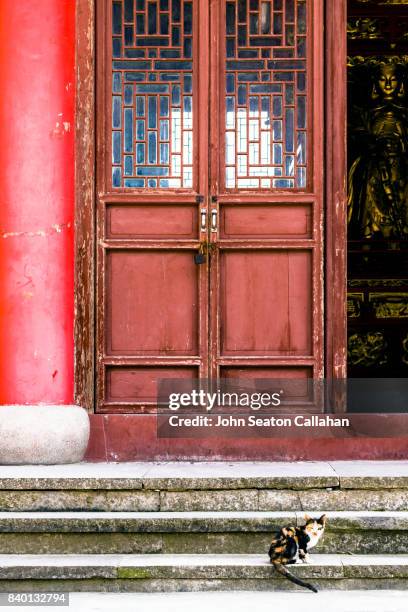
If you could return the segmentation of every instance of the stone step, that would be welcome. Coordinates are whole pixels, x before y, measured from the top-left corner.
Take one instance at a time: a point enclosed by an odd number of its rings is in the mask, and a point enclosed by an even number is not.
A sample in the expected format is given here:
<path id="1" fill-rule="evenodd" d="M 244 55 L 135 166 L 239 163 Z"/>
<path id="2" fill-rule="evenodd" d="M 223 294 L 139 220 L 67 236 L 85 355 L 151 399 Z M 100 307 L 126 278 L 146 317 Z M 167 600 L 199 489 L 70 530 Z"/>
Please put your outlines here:
<path id="1" fill-rule="evenodd" d="M 68 591 L 119 591 L 148 592 L 236 590 L 256 591 L 303 590 L 277 574 L 264 555 L 88 555 L 77 555 L 0 555 L 0 591 Z M 408 555 L 362 555 L 354 556 L 332 555 L 312 555 L 311 564 L 290 566 L 291 572 L 321 589 L 349 590 L 354 589 L 408 589 Z"/>
<path id="2" fill-rule="evenodd" d="M 214 511 L 299 511 L 303 509 L 318 508 L 329 511 L 355 510 L 388 511 L 408 510 L 408 461 L 382 462 L 365 462 L 309 462 L 287 463 L 245 462 L 223 463 L 210 462 L 194 463 L 166 463 L 82 464 L 70 466 L 2 466 L 0 473 L 0 511 L 57 511 L 61 510 L 94 511 Z"/>
<path id="3" fill-rule="evenodd" d="M 297 511 L 320 508 L 324 511 L 401 511 L 408 510 L 408 489 L 380 490 L 342 490 L 328 488 L 298 491 L 292 490 L 262 489 L 192 490 L 187 491 L 119 490 L 78 490 L 68 491 L 58 490 L 30 491 L 0 490 L 0 511 L 67 511 L 146 512 L 215 511 Z"/>
<path id="4" fill-rule="evenodd" d="M 34 550 L 39 553 L 166 553 L 170 554 L 185 553 L 262 553 L 267 550 L 272 536 L 277 529 L 286 524 L 302 524 L 304 512 L 89 512 L 38 512 L 34 513 L 2 512 L 0 516 L 0 553 L 28 553 Z M 324 538 L 317 550 L 323 553 L 405 553 L 408 549 L 408 512 L 328 512 L 328 527 Z M 318 517 L 323 512 L 312 509 L 311 514 Z"/>
<path id="5" fill-rule="evenodd" d="M 21 490 L 85 490 L 89 489 L 120 490 L 213 490 L 274 488 L 302 490 L 309 488 L 334 487 L 339 486 L 340 478 L 331 464 L 324 462 L 298 462 L 294 463 L 280 462 L 190 462 L 136 463 L 86 463 L 71 465 L 47 466 L 2 466 L 0 474 L 0 489 Z M 407 469 L 402 475 L 408 489 L 408 464 Z M 395 471 L 387 473 L 387 477 L 394 478 Z"/>

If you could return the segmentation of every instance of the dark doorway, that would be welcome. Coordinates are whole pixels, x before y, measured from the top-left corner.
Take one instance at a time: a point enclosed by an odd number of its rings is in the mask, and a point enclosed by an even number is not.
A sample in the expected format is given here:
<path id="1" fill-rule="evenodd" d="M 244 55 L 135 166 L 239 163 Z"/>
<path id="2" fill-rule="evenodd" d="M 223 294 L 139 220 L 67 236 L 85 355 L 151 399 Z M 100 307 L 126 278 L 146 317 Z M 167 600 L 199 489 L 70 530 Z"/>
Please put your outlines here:
<path id="1" fill-rule="evenodd" d="M 348 284 L 348 378 L 401 378 L 408 376 L 408 77 L 408 2 L 390 0 L 386 1 L 350 0 L 348 4 Z"/>

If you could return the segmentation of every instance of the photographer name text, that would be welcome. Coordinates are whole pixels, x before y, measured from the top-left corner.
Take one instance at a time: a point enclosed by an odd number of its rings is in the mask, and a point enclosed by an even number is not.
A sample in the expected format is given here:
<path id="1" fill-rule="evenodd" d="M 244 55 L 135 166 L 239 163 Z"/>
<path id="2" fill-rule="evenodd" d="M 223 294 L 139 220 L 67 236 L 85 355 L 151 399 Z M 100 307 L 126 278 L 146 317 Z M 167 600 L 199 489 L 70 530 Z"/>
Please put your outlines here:
<path id="1" fill-rule="evenodd" d="M 236 417 L 231 415 L 224 415 L 210 416 L 204 415 L 188 416 L 172 415 L 168 417 L 168 424 L 172 427 L 189 427 L 193 428 L 210 427 L 225 427 L 230 428 L 253 427 L 279 428 L 292 427 L 314 428 L 321 427 L 350 427 L 350 421 L 348 418 L 325 415 L 302 415 L 279 417 L 274 416 L 266 417 L 262 417 L 253 415 Z"/>

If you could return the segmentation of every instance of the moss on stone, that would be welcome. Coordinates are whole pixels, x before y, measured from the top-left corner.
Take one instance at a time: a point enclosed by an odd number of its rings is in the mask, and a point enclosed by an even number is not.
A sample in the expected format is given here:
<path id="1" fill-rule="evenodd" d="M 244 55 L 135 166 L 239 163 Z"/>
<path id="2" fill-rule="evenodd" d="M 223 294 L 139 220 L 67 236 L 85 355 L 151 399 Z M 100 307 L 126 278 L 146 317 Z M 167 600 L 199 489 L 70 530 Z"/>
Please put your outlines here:
<path id="1" fill-rule="evenodd" d="M 151 573 L 148 569 L 144 568 L 129 568 L 125 567 L 123 568 L 118 568 L 117 573 L 117 579 L 145 579 L 151 577 Z"/>

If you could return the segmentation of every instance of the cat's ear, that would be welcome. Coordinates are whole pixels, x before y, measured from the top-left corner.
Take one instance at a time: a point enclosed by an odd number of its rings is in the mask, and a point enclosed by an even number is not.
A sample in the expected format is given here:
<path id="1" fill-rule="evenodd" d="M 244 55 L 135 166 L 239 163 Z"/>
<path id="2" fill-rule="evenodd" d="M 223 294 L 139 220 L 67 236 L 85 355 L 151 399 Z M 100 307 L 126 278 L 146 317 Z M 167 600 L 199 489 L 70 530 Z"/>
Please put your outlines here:
<path id="1" fill-rule="evenodd" d="M 324 514 L 320 517 L 318 522 L 320 523 L 324 526 L 325 526 L 327 519 L 327 518 L 326 514 Z"/>
<path id="2" fill-rule="evenodd" d="M 307 522 L 311 520 L 312 520 L 310 516 L 307 514 L 305 514 L 304 517 L 305 521 Z"/>

